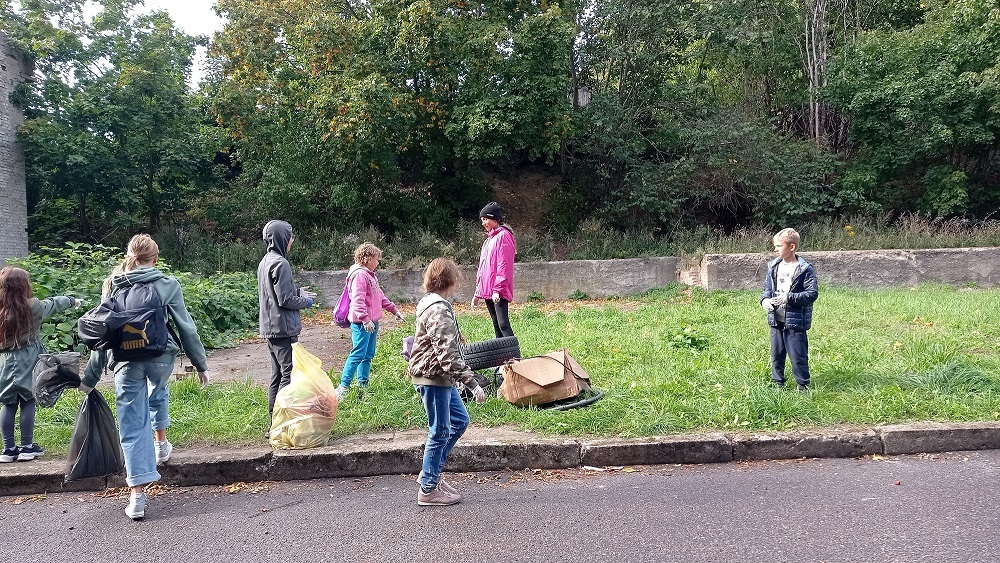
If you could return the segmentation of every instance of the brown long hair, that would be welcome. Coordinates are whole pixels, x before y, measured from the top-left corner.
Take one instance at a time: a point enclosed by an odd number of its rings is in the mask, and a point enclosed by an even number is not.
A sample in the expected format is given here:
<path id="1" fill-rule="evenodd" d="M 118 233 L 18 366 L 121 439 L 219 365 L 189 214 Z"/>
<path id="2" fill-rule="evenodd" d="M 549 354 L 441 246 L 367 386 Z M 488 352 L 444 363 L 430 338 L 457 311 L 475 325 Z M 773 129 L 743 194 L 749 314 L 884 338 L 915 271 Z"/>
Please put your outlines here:
<path id="1" fill-rule="evenodd" d="M 114 268 L 111 274 L 104 282 L 102 288 L 102 295 L 106 297 L 111 294 L 112 280 L 116 275 L 132 271 L 143 265 L 151 265 L 155 263 L 159 255 L 159 251 L 157 243 L 147 234 L 137 234 L 132 237 L 128 243 L 126 255 L 122 262 Z"/>
<path id="2" fill-rule="evenodd" d="M 29 341 L 36 328 L 31 312 L 30 301 L 32 297 L 32 290 L 29 275 L 25 270 L 12 266 L 6 266 L 0 269 L 0 349 L 10 349 L 22 347 Z"/>

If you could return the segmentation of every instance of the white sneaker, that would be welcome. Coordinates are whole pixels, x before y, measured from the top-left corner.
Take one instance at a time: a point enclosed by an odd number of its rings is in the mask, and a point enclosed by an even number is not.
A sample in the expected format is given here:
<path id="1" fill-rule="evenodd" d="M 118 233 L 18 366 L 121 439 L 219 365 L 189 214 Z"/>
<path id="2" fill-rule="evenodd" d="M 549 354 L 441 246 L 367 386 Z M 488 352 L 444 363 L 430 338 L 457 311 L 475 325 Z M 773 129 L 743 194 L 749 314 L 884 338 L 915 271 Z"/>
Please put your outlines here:
<path id="1" fill-rule="evenodd" d="M 130 500 L 128 505 L 125 509 L 125 512 L 128 517 L 133 520 L 140 520 L 144 518 L 144 513 L 147 501 L 147 497 L 145 493 L 141 493 L 137 494 L 133 493 L 130 496 Z"/>
<path id="2" fill-rule="evenodd" d="M 173 447 L 169 440 L 159 441 L 154 440 L 156 463 L 159 464 L 164 463 L 168 461 L 172 452 Z"/>
<path id="3" fill-rule="evenodd" d="M 343 386 L 338 386 L 336 389 L 337 399 L 338 397 L 338 402 L 343 401 L 349 391 L 349 389 Z"/>

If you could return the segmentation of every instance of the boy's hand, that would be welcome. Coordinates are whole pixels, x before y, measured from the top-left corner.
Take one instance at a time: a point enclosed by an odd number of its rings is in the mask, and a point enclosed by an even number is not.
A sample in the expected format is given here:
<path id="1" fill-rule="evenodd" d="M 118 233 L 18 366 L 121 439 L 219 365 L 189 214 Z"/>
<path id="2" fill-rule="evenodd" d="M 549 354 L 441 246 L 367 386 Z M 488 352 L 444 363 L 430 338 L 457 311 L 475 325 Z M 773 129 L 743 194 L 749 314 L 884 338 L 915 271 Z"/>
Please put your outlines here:
<path id="1" fill-rule="evenodd" d="M 198 371 L 197 374 L 201 388 L 201 389 L 205 389 L 209 383 L 210 380 L 209 377 L 205 371 Z"/>
<path id="2" fill-rule="evenodd" d="M 787 294 L 782 294 L 782 295 L 774 297 L 772 301 L 775 307 L 775 308 L 785 306 L 788 300 Z"/>
<path id="3" fill-rule="evenodd" d="M 317 293 L 309 291 L 304 289 L 300 289 L 300 295 L 307 298 L 311 299 L 315 299 L 317 295 Z"/>
<path id="4" fill-rule="evenodd" d="M 73 303 L 73 307 L 75 308 L 79 308 L 84 304 L 84 300 L 78 298 L 74 298 Z"/>
<path id="5" fill-rule="evenodd" d="M 772 299 L 764 299 L 761 301 L 761 305 L 764 310 L 768 312 L 772 312 L 775 307 Z"/>

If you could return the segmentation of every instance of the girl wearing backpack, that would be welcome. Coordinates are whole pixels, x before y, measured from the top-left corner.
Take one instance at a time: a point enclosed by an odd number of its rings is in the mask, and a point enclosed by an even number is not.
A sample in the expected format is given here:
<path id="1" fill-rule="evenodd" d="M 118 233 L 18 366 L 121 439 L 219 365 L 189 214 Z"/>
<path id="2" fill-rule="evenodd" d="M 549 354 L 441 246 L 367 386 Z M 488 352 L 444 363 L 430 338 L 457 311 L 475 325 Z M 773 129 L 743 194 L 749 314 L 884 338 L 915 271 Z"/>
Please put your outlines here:
<path id="1" fill-rule="evenodd" d="M 339 401 L 345 397 L 356 374 L 358 384 L 360 388 L 358 398 L 362 397 L 368 383 L 372 360 L 376 350 L 376 338 L 383 309 L 387 310 L 400 321 L 405 321 L 405 316 L 398 310 L 396 305 L 385 296 L 375 274 L 382 256 L 382 251 L 372 243 L 366 242 L 358 246 L 354 252 L 355 264 L 350 268 L 347 281 L 350 300 L 348 318 L 351 322 L 352 342 L 352 349 L 345 361 L 341 381 L 336 390 Z"/>
<path id="2" fill-rule="evenodd" d="M 124 512 L 133 520 L 143 519 L 147 499 L 142 487 L 161 479 L 155 466 L 168 460 L 173 448 L 165 434 L 169 425 L 168 404 L 168 383 L 180 346 L 197 370 L 202 387 L 208 384 L 206 354 L 195 324 L 185 306 L 181 286 L 173 276 L 166 276 L 155 267 L 159 256 L 158 244 L 148 235 L 139 233 L 129 241 L 125 258 L 103 283 L 102 300 L 129 291 L 137 284 L 151 285 L 159 296 L 159 300 L 177 329 L 177 338 L 169 330 L 165 351 L 158 357 L 136 360 L 116 360 L 114 351 L 92 351 L 82 380 L 81 393 L 90 393 L 108 366 L 115 375 L 116 406 L 120 439 L 125 459 L 127 484 L 131 489 L 130 501 Z"/>
<path id="3" fill-rule="evenodd" d="M 39 339 L 41 323 L 46 318 L 74 306 L 79 307 L 82 301 L 68 296 L 56 296 L 41 300 L 33 297 L 29 275 L 25 270 L 12 266 L 4 266 L 0 271 L 0 405 L 0 426 L 2 430 L 3 448 L 0 458 L 0 463 L 32 460 L 42 455 L 45 451 L 33 441 L 36 405 L 32 392 L 32 374 L 39 355 L 46 352 Z M 15 445 L 15 419 L 19 409 L 20 417 L 21 447 Z"/>

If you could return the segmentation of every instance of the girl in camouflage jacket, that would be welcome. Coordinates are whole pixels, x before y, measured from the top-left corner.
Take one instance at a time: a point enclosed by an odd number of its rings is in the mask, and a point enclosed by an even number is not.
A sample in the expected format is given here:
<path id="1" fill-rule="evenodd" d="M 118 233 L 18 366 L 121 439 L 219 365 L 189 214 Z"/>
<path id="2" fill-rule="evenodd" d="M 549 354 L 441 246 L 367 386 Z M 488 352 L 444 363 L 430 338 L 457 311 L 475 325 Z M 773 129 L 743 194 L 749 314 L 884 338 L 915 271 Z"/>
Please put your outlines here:
<path id="1" fill-rule="evenodd" d="M 424 288 L 428 293 L 417 305 L 416 329 L 408 371 L 427 413 L 429 432 L 424 452 L 422 470 L 418 479 L 420 486 L 416 502 L 422 506 L 447 505 L 458 503 L 462 497 L 455 489 L 441 479 L 440 474 L 450 452 L 469 424 L 469 415 L 454 384 L 460 381 L 471 390 L 477 403 L 485 402 L 485 392 L 475 379 L 472 371 L 466 364 L 459 350 L 459 331 L 453 310 L 448 300 L 452 295 L 461 274 L 454 262 L 444 258 L 436 258 L 424 272 Z"/>

